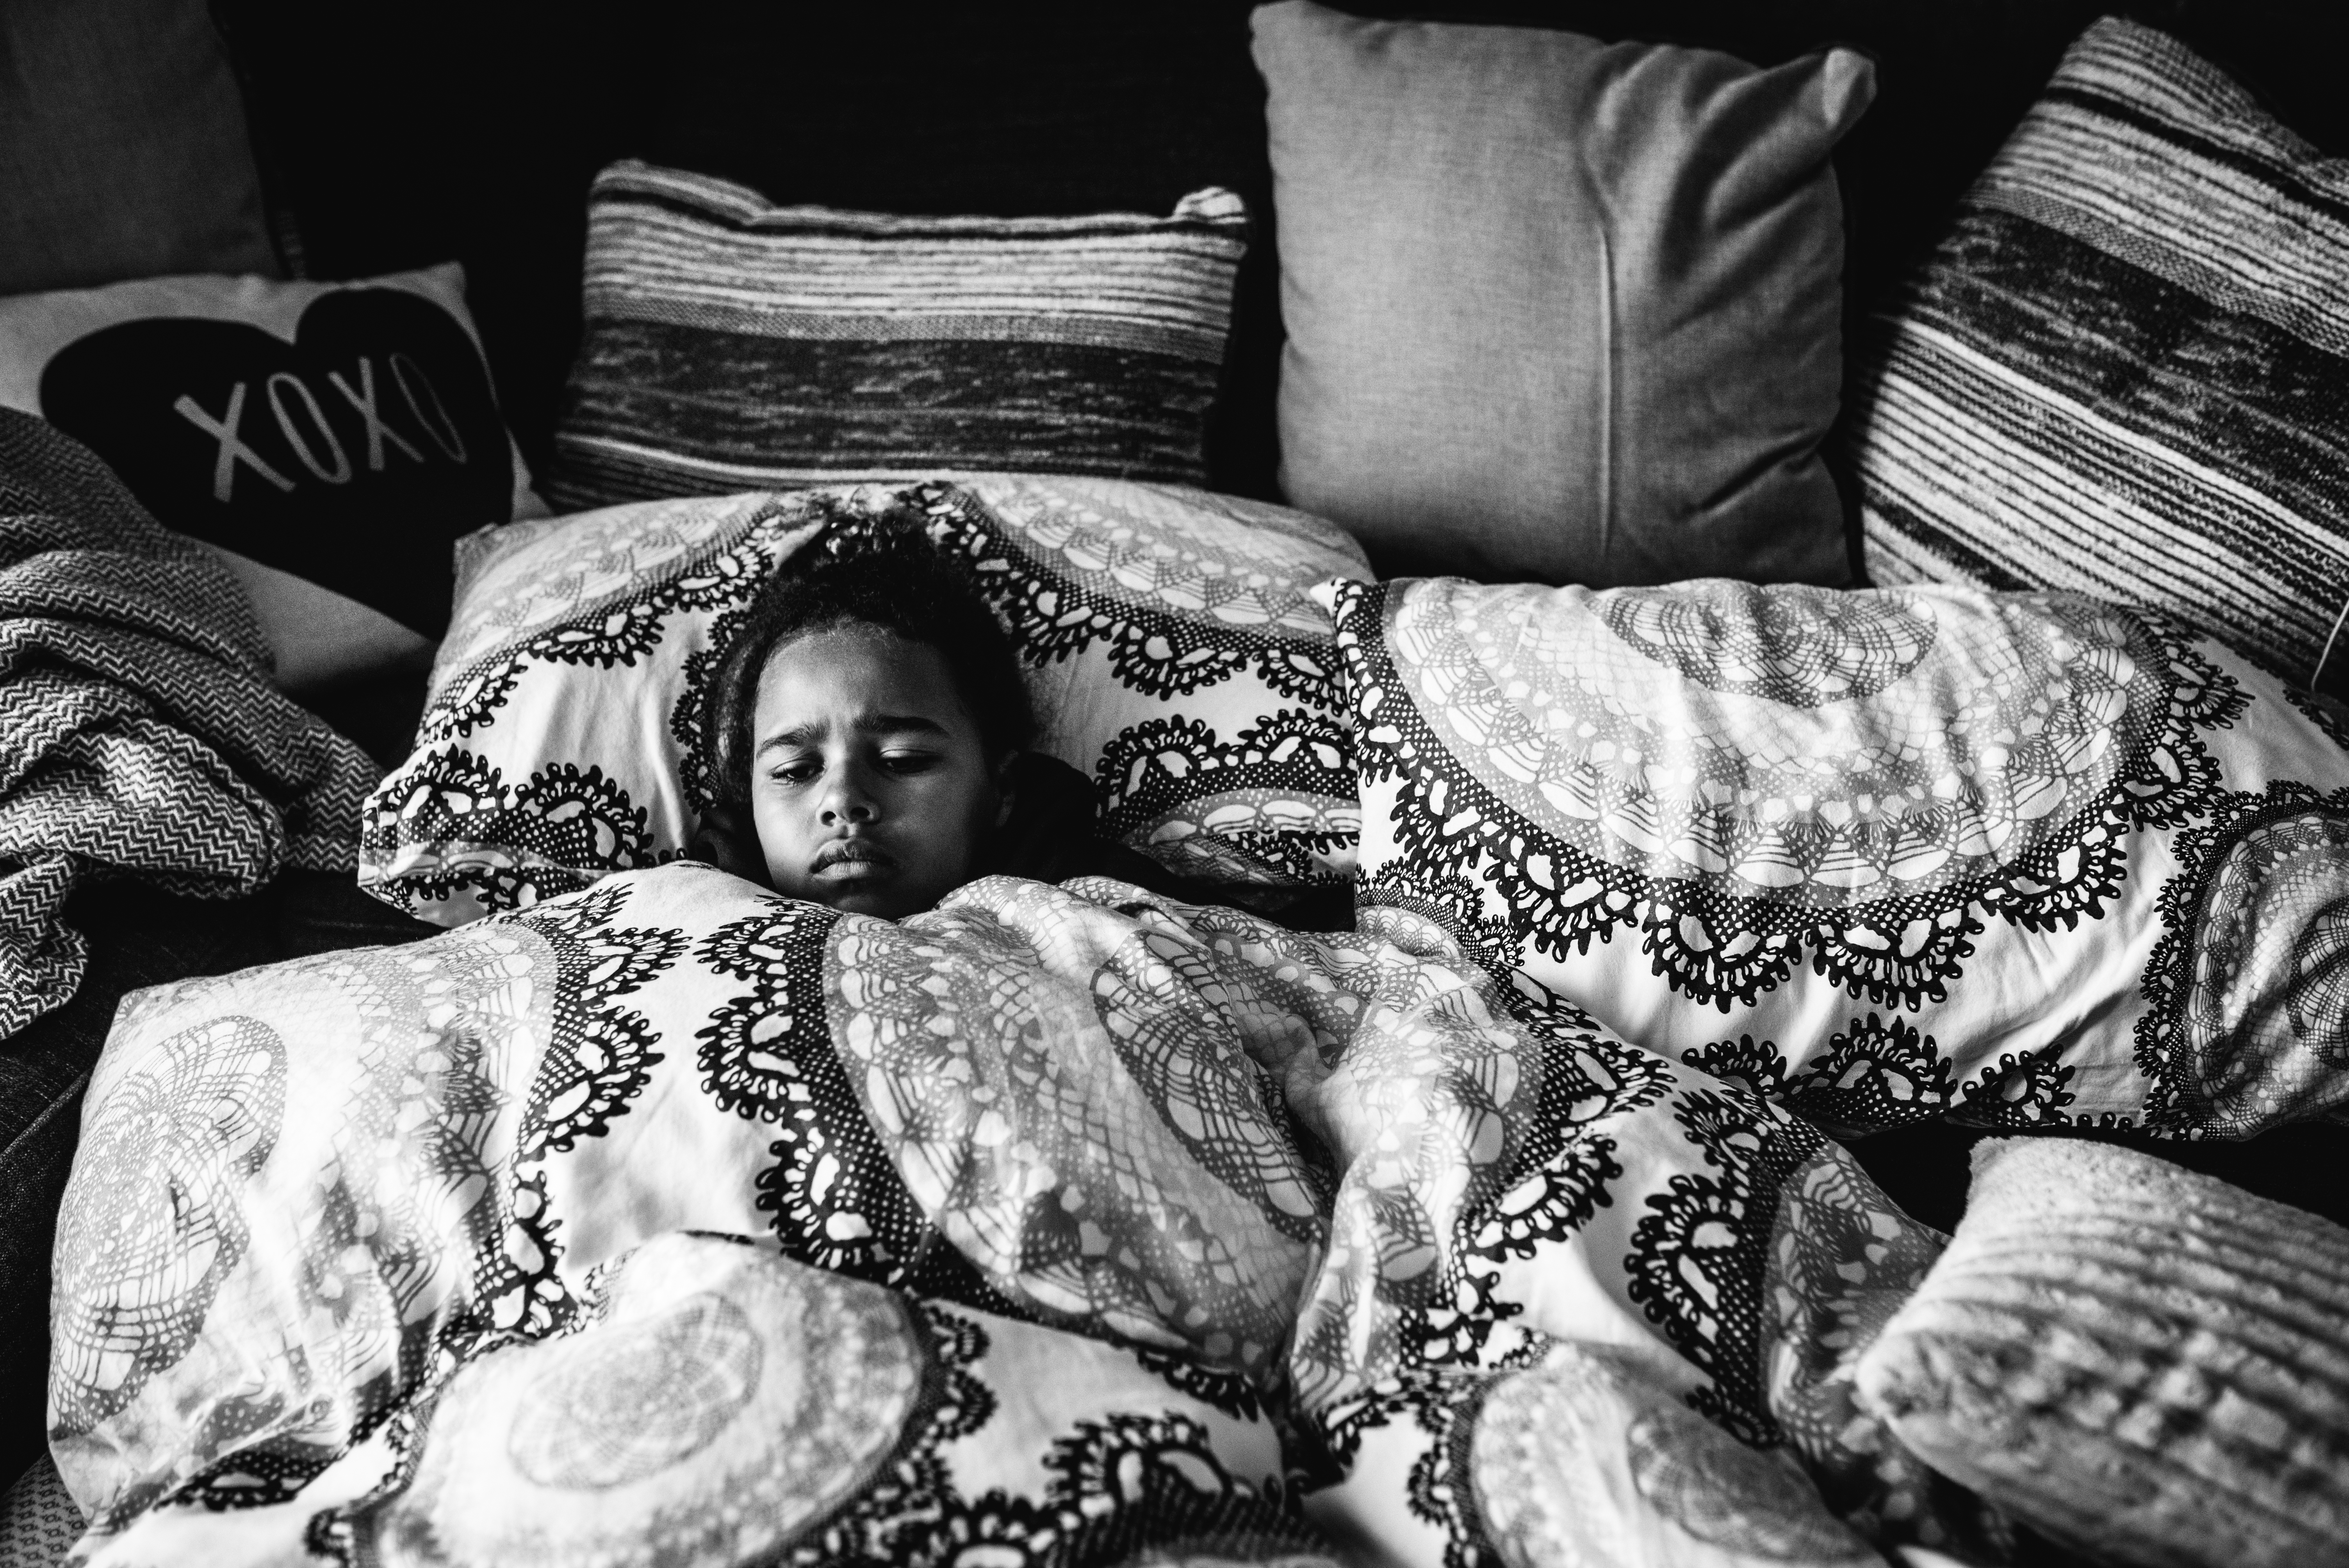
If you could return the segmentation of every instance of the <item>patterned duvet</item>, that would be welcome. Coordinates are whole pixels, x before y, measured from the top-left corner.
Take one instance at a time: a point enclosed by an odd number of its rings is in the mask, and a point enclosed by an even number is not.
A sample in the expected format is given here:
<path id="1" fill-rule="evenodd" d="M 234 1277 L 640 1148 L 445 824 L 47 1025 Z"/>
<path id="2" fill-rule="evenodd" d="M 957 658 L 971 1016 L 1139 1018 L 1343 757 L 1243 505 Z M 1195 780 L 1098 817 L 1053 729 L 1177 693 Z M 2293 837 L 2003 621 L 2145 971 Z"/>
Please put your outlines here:
<path id="1" fill-rule="evenodd" d="M 1867 1540 L 1965 1546 L 1998 1523 L 1899 1454 L 1849 1398 L 1849 1366 L 1941 1248 L 1822 1135 L 1746 1090 L 1630 1046 L 1507 969 L 1504 935 L 1433 898 L 1369 911 L 1356 934 L 1302 936 L 1238 912 L 1171 904 L 1119 883 L 983 881 L 897 925 L 781 900 L 709 869 L 678 863 L 395 949 L 354 951 L 141 993 L 127 1003 L 93 1082 L 57 1250 L 52 1450 L 93 1524 L 81 1555 L 103 1563 L 1387 1562 L 1871 1561 Z"/>

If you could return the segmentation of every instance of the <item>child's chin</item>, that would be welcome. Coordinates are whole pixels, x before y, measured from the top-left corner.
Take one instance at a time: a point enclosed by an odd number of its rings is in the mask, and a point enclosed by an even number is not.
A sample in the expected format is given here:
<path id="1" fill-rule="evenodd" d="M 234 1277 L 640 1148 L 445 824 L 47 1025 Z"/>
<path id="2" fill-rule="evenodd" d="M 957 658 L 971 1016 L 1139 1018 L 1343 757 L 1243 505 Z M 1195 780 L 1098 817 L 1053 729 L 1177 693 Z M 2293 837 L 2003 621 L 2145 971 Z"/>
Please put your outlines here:
<path id="1" fill-rule="evenodd" d="M 894 920 L 915 911 L 902 901 L 880 892 L 860 891 L 826 900 L 830 906 L 843 913 L 854 913 Z"/>
<path id="2" fill-rule="evenodd" d="M 891 884 L 839 887 L 821 886 L 803 895 L 839 912 L 894 920 L 928 906 L 909 897 L 905 891 Z"/>

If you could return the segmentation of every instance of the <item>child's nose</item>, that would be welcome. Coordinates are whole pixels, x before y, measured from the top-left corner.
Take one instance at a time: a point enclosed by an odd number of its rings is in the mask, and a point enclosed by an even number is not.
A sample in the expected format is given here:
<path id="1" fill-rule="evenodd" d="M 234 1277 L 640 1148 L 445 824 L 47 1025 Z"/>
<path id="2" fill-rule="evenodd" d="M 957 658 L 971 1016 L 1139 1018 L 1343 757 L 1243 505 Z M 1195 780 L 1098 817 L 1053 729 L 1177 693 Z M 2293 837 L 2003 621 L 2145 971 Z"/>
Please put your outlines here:
<path id="1" fill-rule="evenodd" d="M 842 769 L 832 774 L 831 786 L 823 802 L 823 820 L 828 826 L 873 821 L 878 816 L 875 798 L 855 769 Z"/>

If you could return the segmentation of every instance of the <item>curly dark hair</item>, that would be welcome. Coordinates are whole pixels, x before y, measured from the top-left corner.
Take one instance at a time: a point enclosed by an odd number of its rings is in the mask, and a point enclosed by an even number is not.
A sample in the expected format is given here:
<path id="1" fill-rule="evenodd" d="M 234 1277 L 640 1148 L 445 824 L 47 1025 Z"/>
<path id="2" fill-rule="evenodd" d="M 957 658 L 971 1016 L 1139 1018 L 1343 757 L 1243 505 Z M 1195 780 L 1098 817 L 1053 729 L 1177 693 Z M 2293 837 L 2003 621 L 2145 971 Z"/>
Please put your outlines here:
<path id="1" fill-rule="evenodd" d="M 805 636 L 850 625 L 870 625 L 937 650 L 948 667 L 957 696 L 973 717 L 990 758 L 1027 749 L 1034 737 L 1035 719 L 1013 645 L 968 573 L 912 527 L 864 530 L 812 542 L 785 562 L 760 593 L 707 686 L 702 718 L 711 748 L 709 782 L 718 804 L 741 811 L 749 806 L 752 722 L 759 681 L 774 651 Z"/>

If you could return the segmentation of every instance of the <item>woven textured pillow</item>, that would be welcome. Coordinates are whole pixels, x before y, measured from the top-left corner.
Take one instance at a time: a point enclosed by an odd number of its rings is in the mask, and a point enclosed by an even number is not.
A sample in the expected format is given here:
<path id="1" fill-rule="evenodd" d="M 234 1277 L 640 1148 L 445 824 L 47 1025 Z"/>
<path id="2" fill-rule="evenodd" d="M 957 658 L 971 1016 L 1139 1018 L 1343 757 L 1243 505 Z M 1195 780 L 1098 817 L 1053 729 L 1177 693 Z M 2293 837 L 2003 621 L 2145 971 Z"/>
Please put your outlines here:
<path id="1" fill-rule="evenodd" d="M 2043 1535 L 2099 1561 L 2167 1568 L 2343 1568 L 2349 1551 L 2349 1230 L 2135 1150 L 2070 1139 L 1991 1140 L 1976 1147 L 1966 1212 L 1950 1245 L 1855 1366 L 1859 1407 L 1889 1419 L 1899 1445 Z"/>
<path id="2" fill-rule="evenodd" d="M 1651 1051 L 1749 1084 L 1838 1132 L 1861 1133 L 1937 1116 L 1999 1127 L 2086 1122 L 2233 1138 L 2349 1107 L 2349 751 L 2257 665 L 2167 621 L 2071 595 L 1998 595 L 1954 585 L 1843 592 L 1721 581 L 1605 592 L 1428 580 L 1331 588 L 1361 774 L 1363 900 L 1416 897 L 1428 883 L 1466 878 L 1489 917 L 1505 921 L 1523 972 Z"/>
<path id="3" fill-rule="evenodd" d="M 1882 584 L 1930 580 L 2084 592 L 2179 614 L 2270 662 L 2296 683 L 2313 684 L 2330 631 L 2349 598 L 2349 160 L 2322 158 L 2215 69 L 2164 33 L 2108 17 L 2079 38 L 2031 113 L 1966 200 L 1952 232 L 1891 315 L 1873 324 L 1851 428 L 1870 576 Z M 2322 686 L 2349 694 L 2349 648 L 2336 648 Z"/>
<path id="4" fill-rule="evenodd" d="M 769 204 L 753 191 L 717 179 L 626 160 L 605 170 L 592 187 L 585 289 L 585 335 L 571 378 L 549 493 L 574 510 L 640 498 L 854 480 L 902 480 L 945 469 L 1055 472 L 1197 483 L 1205 480 L 1203 435 L 1217 387 L 1247 220 L 1237 196 L 1214 188 L 1185 197 L 1169 218 L 1119 214 L 1047 218 L 903 217 Z"/>
<path id="5" fill-rule="evenodd" d="M 1172 487 L 1038 476 L 974 475 L 899 490 L 852 487 L 631 505 L 481 534 L 463 563 L 455 623 L 441 649 L 414 754 L 377 788 L 363 822 L 360 880 L 379 897 L 444 925 L 586 886 L 606 873 L 673 859 L 691 842 L 709 796 L 699 722 L 704 684 L 750 600 L 784 558 L 823 531 L 913 523 L 968 565 L 1020 650 L 1040 726 L 1036 748 L 1093 776 L 1102 789 L 1104 830 L 1190 877 L 1280 892 L 1350 877 L 1359 821 L 1327 614 L 1309 591 L 1330 575 L 1367 576 L 1359 551 L 1332 526 L 1282 508 Z"/>

